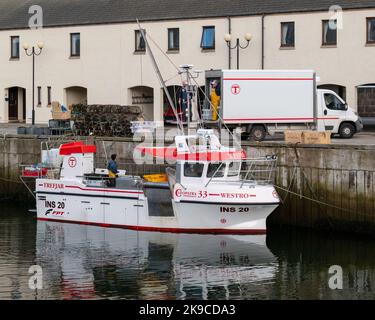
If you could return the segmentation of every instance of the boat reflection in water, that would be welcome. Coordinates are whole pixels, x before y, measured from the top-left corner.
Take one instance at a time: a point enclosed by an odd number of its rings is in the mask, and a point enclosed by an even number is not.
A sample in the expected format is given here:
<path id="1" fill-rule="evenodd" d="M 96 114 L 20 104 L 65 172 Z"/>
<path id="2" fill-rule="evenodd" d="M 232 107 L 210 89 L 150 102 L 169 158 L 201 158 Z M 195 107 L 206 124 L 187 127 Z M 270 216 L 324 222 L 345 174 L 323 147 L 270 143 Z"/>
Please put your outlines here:
<path id="1" fill-rule="evenodd" d="M 37 262 L 43 269 L 44 282 L 47 287 L 42 291 L 45 296 L 50 288 L 50 294 L 55 298 L 67 299 L 114 298 L 141 299 L 203 299 L 268 298 L 267 287 L 261 284 L 273 282 L 277 271 L 276 258 L 266 246 L 266 235 L 206 235 L 145 232 L 43 221 L 37 221 Z"/>

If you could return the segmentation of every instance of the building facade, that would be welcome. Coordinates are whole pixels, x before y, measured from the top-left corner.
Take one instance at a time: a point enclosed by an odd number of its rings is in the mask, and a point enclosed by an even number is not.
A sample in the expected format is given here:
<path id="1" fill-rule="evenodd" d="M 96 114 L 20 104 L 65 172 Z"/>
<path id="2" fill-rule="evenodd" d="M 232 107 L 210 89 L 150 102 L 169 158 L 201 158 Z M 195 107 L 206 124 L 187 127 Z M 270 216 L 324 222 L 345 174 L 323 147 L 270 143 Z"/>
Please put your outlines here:
<path id="1" fill-rule="evenodd" d="M 340 7 L 331 7 L 331 1 L 316 1 L 316 3 L 287 1 L 271 1 L 279 4 L 263 8 L 252 7 L 242 0 L 193 2 L 190 9 L 184 7 L 184 1 L 163 1 L 155 10 L 145 7 L 146 0 L 141 0 L 130 6 L 130 1 L 121 1 L 121 10 L 110 1 L 80 1 L 77 8 L 53 8 L 47 0 L 39 1 L 43 14 L 43 28 L 30 29 L 28 23 L 33 14 L 28 12 L 32 2 L 13 0 L 0 11 L 0 92 L 4 94 L 0 107 L 0 122 L 21 121 L 31 122 L 32 99 L 32 57 L 26 55 L 23 44 L 29 44 L 29 53 L 33 45 L 39 53 L 38 43 L 43 42 L 43 48 L 40 55 L 35 57 L 34 105 L 37 123 L 46 123 L 51 117 L 51 101 L 58 101 L 67 106 L 75 103 L 137 105 L 142 105 L 146 120 L 162 120 L 168 106 L 139 32 L 135 18 L 140 17 L 159 66 L 173 97 L 177 100 L 181 80 L 176 67 L 183 64 L 191 64 L 198 70 L 237 68 L 236 50 L 230 50 L 223 36 L 231 33 L 231 46 L 239 38 L 241 44 L 246 44 L 245 34 L 249 32 L 252 36 L 249 46 L 239 52 L 240 69 L 315 69 L 320 79 L 319 86 L 335 90 L 355 109 L 364 117 L 375 118 L 375 1 L 363 1 L 359 4 L 353 1 L 343 0 Z M 204 74 L 197 79 L 199 86 L 204 86 Z M 75 6 L 69 1 L 60 0 L 60 5 Z M 180 2 L 181 11 L 166 6 L 178 6 Z M 102 9 L 103 2 L 109 5 Z M 22 3 L 18 9 L 17 2 Z"/>

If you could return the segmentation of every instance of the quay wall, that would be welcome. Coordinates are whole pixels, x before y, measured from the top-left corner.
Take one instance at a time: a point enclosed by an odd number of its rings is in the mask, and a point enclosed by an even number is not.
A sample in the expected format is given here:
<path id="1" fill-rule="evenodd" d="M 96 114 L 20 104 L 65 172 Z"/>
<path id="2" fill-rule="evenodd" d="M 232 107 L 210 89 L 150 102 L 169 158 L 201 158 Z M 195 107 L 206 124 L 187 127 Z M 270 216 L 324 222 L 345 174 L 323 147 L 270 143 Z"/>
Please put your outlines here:
<path id="1" fill-rule="evenodd" d="M 278 156 L 278 165 L 275 175 L 275 179 L 279 194 L 283 201 L 283 205 L 271 215 L 267 222 L 271 225 L 285 225 L 300 226 L 321 229 L 333 229 L 352 232 L 371 233 L 375 231 L 375 146 L 357 145 L 299 145 L 295 146 L 281 142 L 264 142 L 262 143 L 243 143 L 249 157 L 253 157 L 274 154 Z M 20 180 L 20 166 L 40 162 L 41 142 L 48 141 L 57 145 L 65 141 L 55 138 L 9 135 L 0 138 L 0 199 L 13 199 L 17 201 L 32 200 L 31 196 Z M 98 149 L 96 162 L 98 167 L 104 167 L 106 159 L 113 153 L 117 153 L 120 169 L 125 168 L 131 174 L 141 174 L 155 172 L 163 172 L 165 165 L 160 164 L 148 165 L 135 165 L 133 161 L 133 150 L 139 143 L 129 139 L 84 137 L 87 142 L 95 143 Z"/>
<path id="2" fill-rule="evenodd" d="M 263 143 L 256 146 L 255 150 L 259 155 L 276 154 L 278 158 L 278 169 L 276 173 L 276 186 L 283 203 L 275 213 L 271 215 L 268 222 L 272 224 L 282 224 L 295 226 L 312 227 L 318 229 L 333 229 L 343 231 L 366 233 L 374 233 L 375 227 L 375 146 L 334 145 L 308 146 L 297 146 L 275 143 Z"/>

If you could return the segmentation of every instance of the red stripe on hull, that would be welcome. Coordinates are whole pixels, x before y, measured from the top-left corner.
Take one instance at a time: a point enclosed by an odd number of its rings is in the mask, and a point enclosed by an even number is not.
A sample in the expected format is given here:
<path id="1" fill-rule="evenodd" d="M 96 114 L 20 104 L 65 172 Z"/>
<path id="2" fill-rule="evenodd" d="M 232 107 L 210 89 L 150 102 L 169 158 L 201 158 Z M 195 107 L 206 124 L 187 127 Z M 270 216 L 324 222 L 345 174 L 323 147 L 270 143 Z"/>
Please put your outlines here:
<path id="1" fill-rule="evenodd" d="M 37 220 L 44 221 L 48 221 L 64 223 L 71 223 L 76 224 L 97 226 L 101 227 L 110 228 L 117 228 L 133 230 L 140 231 L 152 231 L 156 232 L 177 233 L 186 233 L 209 234 L 236 234 L 259 235 L 266 234 L 266 230 L 264 229 L 243 230 L 239 229 L 200 229 L 178 228 L 166 228 L 152 227 L 138 226 L 122 225 L 118 225 L 98 223 L 78 221 L 71 221 L 55 219 L 45 218 L 37 218 Z"/>
<path id="2" fill-rule="evenodd" d="M 87 191 L 105 192 L 110 193 L 118 193 L 135 194 L 143 194 L 143 192 L 131 191 L 115 190 L 111 189 L 107 190 L 108 189 L 89 188 L 83 188 L 79 186 L 65 186 L 65 188 L 80 189 L 78 190 Z"/>

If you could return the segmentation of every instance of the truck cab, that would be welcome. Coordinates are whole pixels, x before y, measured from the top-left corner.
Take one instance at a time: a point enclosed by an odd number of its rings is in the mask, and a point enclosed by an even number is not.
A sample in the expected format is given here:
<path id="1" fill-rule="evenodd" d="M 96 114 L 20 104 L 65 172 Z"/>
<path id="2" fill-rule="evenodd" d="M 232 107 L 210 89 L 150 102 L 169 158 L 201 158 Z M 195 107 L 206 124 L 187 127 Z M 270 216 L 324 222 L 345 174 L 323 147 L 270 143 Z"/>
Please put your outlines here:
<path id="1" fill-rule="evenodd" d="M 343 138 L 352 138 L 355 133 L 360 132 L 363 128 L 362 120 L 354 110 L 338 95 L 334 91 L 319 89 L 317 90 L 318 118 L 318 131 L 328 131 L 334 134 L 338 134 Z"/>

